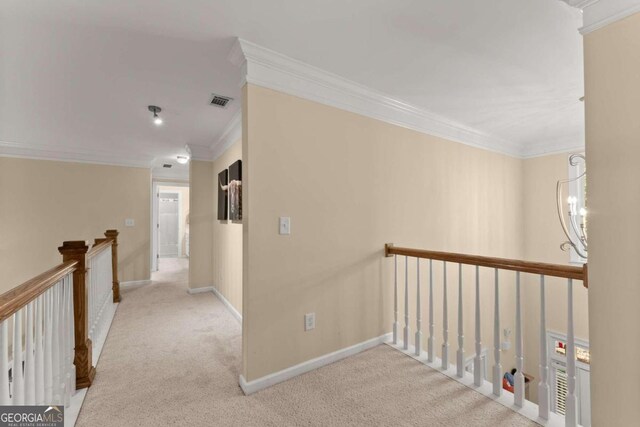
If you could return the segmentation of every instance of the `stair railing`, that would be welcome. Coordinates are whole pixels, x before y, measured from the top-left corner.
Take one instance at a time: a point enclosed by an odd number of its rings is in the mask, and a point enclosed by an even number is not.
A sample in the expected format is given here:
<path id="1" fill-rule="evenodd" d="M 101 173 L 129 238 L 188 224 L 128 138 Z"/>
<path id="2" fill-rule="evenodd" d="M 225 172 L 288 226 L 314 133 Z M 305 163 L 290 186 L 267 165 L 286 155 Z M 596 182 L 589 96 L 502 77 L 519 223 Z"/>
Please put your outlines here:
<path id="1" fill-rule="evenodd" d="M 422 338 L 420 259 L 427 260 L 429 265 L 428 290 L 428 311 L 429 315 L 426 359 L 430 364 L 436 361 L 434 308 L 433 291 L 435 285 L 433 280 L 434 262 L 442 262 L 443 296 L 442 343 L 440 357 L 442 370 L 450 369 L 449 346 L 447 284 L 448 264 L 457 264 L 458 286 L 457 315 L 458 319 L 455 375 L 459 378 L 465 377 L 465 364 L 463 318 L 463 265 L 475 267 L 475 354 L 473 358 L 473 384 L 478 387 L 483 385 L 485 376 L 482 358 L 480 275 L 480 268 L 494 269 L 493 291 L 494 295 L 493 338 L 494 365 L 491 374 L 492 389 L 495 396 L 502 396 L 502 377 L 499 298 L 501 270 L 514 271 L 515 289 L 515 362 L 516 370 L 514 386 L 513 405 L 522 408 L 524 404 L 525 388 L 523 345 L 522 301 L 521 288 L 521 272 L 539 275 L 540 303 L 540 356 L 538 394 L 538 417 L 548 421 L 550 410 L 550 393 L 547 339 L 545 285 L 545 277 L 558 277 L 567 279 L 567 334 L 566 353 L 567 389 L 565 413 L 565 425 L 576 426 L 578 418 L 578 407 L 576 391 L 576 358 L 573 307 L 574 280 L 582 281 L 584 286 L 588 287 L 588 264 L 581 267 L 443 252 L 397 247 L 392 244 L 385 244 L 385 256 L 394 258 L 394 300 L 393 343 L 406 351 L 410 350 L 409 287 L 409 258 L 415 259 L 416 273 L 416 330 L 414 344 L 415 355 L 420 357 L 423 351 Z M 398 257 L 404 257 L 404 325 L 400 344 L 398 264 Z"/>
<path id="2" fill-rule="evenodd" d="M 105 234 L 106 238 L 97 239 L 91 249 L 85 241 L 66 241 L 58 248 L 63 258 L 62 263 L 7 292 L 0 296 L 0 405 L 68 405 L 75 390 L 91 386 L 95 375 L 95 362 L 92 356 L 91 328 L 104 334 L 104 323 L 100 319 L 105 319 L 119 296 L 119 283 L 117 279 L 117 230 L 108 230 Z"/>

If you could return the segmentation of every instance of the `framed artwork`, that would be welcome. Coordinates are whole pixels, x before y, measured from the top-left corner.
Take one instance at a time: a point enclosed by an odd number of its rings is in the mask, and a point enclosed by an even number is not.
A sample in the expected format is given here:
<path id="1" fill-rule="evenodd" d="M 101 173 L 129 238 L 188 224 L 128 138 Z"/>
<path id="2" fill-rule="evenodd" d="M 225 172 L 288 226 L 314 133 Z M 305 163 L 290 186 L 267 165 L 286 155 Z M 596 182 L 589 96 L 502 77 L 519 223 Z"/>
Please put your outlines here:
<path id="1" fill-rule="evenodd" d="M 238 160 L 229 167 L 229 182 L 228 186 L 229 210 L 229 218 L 233 221 L 242 221 L 242 161 Z"/>
<path id="2" fill-rule="evenodd" d="M 227 220 L 228 218 L 228 170 L 224 170 L 218 174 L 218 205 L 217 220 Z"/>

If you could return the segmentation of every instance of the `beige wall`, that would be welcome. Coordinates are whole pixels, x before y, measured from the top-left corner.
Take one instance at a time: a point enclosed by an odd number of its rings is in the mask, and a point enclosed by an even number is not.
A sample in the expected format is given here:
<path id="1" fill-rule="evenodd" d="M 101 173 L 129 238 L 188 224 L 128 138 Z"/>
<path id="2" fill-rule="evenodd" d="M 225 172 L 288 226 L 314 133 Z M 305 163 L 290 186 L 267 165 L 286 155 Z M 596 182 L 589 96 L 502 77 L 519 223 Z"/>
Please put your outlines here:
<path id="1" fill-rule="evenodd" d="M 189 216 L 190 209 L 189 186 L 169 186 L 159 185 L 159 193 L 165 192 L 176 193 L 180 193 L 180 199 L 179 228 L 179 243 L 182 256 L 186 256 L 186 235 L 189 231 L 188 214 Z"/>
<path id="2" fill-rule="evenodd" d="M 640 224 L 637 219 L 640 208 L 640 103 L 640 14 L 636 14 L 588 34 L 584 37 L 585 55 L 586 143 L 589 172 L 588 179 L 588 200 L 590 211 L 589 298 L 591 351 L 592 360 L 591 369 L 592 419 L 594 426 L 637 425 L 640 418 L 640 365 L 637 358 L 640 353 L 640 277 L 637 266 L 640 259 Z"/>
<path id="3" fill-rule="evenodd" d="M 560 179 L 568 179 L 568 153 L 524 160 L 523 164 L 524 230 L 524 260 L 568 264 L 570 260 L 569 253 L 560 250 L 560 244 L 566 240 L 558 220 L 555 195 L 556 182 Z M 537 384 L 540 379 L 539 369 L 540 305 L 540 293 L 539 278 L 532 275 L 525 275 L 526 279 L 523 283 L 524 339 L 525 372 L 535 377 L 534 383 L 530 385 L 530 400 L 537 402 Z M 563 279 L 546 278 L 545 286 L 546 296 L 546 321 L 548 330 L 566 334 L 567 316 L 567 281 Z M 575 337 L 589 341 L 588 321 L 588 290 L 578 282 L 574 284 L 574 309 Z"/>
<path id="4" fill-rule="evenodd" d="M 60 263 L 61 257 L 57 249 L 65 240 L 91 240 L 103 236 L 104 230 L 112 228 L 119 230 L 119 273 L 121 281 L 145 280 L 150 278 L 150 206 L 151 178 L 149 169 L 0 157 L 0 278 L 0 292 L 6 291 Z M 124 227 L 126 217 L 135 220 L 135 227 Z"/>
<path id="5" fill-rule="evenodd" d="M 244 218 L 243 376 L 249 381 L 307 360 L 390 332 L 392 311 L 392 260 L 383 258 L 384 242 L 416 247 L 517 258 L 522 256 L 522 160 L 462 145 L 249 84 L 245 89 L 243 106 Z M 450 266 L 449 325 L 452 361 L 455 353 L 456 267 Z M 513 329 L 512 286 L 501 286 L 503 326 Z M 482 279 L 484 313 L 488 320 L 493 312 L 492 271 L 484 271 Z M 472 299 L 466 298 L 466 342 L 469 354 L 473 345 Z M 278 216 L 291 216 L 291 236 L 278 236 Z M 309 312 L 316 312 L 317 328 L 307 333 L 303 329 L 303 315 Z M 483 321 L 483 341 L 491 354 L 492 322 Z M 441 310 L 441 277 L 436 273 L 436 309 Z M 473 270 L 465 270 L 465 286 L 472 287 Z M 511 366 L 512 353 L 504 354 L 505 366 Z M 437 334 L 441 338 L 442 324 L 438 319 Z M 514 280 L 505 274 L 503 284 Z M 413 332 L 416 318 L 411 314 Z M 436 319 L 443 318 L 437 310 Z"/>
<path id="6" fill-rule="evenodd" d="M 189 283 L 190 288 L 208 287 L 212 286 L 212 230 L 214 217 L 213 210 L 213 162 L 192 160 L 190 164 L 190 238 Z"/>
<path id="7" fill-rule="evenodd" d="M 242 159 L 242 142 L 238 140 L 213 162 L 213 219 L 212 249 L 213 269 L 213 286 L 242 314 L 242 224 L 229 221 L 217 221 L 218 208 L 217 203 L 218 181 L 218 173 L 227 168 L 236 161 Z"/>

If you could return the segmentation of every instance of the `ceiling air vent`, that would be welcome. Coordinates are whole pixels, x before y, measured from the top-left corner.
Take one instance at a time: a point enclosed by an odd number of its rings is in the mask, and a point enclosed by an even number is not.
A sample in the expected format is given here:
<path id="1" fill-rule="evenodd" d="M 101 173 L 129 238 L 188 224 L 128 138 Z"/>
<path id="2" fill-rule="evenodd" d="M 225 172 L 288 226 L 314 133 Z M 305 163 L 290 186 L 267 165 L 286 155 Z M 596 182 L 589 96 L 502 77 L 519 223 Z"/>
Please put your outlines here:
<path id="1" fill-rule="evenodd" d="M 217 107 L 221 108 L 225 108 L 229 102 L 230 102 L 234 99 L 232 98 L 220 95 L 213 94 L 212 100 L 211 100 L 210 104 Z"/>
<path id="2" fill-rule="evenodd" d="M 163 168 L 170 168 L 173 166 L 170 164 L 163 164 Z"/>

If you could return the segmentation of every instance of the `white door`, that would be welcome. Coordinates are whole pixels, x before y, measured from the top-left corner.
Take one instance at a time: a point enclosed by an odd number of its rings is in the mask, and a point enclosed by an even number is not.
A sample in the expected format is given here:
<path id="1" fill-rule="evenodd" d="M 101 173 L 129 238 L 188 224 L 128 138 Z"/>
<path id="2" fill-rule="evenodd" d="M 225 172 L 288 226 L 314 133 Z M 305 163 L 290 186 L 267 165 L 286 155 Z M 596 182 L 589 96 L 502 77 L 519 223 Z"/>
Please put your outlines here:
<path id="1" fill-rule="evenodd" d="M 158 242 L 159 257 L 178 257 L 179 235 L 179 193 L 160 193 L 158 213 L 159 213 Z"/>

